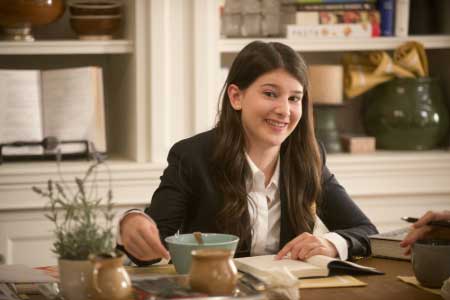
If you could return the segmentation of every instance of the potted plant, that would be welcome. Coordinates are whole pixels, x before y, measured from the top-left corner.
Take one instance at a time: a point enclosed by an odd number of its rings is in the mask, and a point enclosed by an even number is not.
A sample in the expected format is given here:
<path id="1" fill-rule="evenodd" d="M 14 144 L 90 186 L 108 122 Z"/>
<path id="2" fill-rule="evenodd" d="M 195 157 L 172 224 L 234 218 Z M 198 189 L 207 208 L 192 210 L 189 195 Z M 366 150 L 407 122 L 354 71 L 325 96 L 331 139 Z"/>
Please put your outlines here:
<path id="1" fill-rule="evenodd" d="M 114 218 L 110 175 L 108 171 L 108 187 L 105 195 L 100 193 L 97 178 L 99 166 L 106 166 L 104 160 L 98 153 L 94 153 L 94 160 L 81 179 L 76 177 L 72 186 L 63 178 L 60 166 L 61 156 L 59 152 L 57 156 L 58 180 L 49 179 L 45 188 L 33 187 L 33 191 L 49 200 L 48 212 L 45 216 L 53 223 L 55 239 L 52 250 L 58 257 L 58 264 L 61 286 L 64 297 L 69 300 L 88 299 L 92 298 L 95 293 L 92 284 L 93 264 L 89 258 L 100 255 L 104 257 L 115 257 L 114 247 L 113 222 Z"/>

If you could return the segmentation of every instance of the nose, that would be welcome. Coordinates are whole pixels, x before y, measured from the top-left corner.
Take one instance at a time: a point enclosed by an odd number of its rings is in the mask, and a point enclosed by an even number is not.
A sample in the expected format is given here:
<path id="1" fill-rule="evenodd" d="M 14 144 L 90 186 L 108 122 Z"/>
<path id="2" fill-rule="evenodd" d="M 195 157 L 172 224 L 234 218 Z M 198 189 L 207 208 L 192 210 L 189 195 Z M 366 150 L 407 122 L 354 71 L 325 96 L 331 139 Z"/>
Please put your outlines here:
<path id="1" fill-rule="evenodd" d="M 281 98 L 277 102 L 277 106 L 275 112 L 279 115 L 283 117 L 289 117 L 290 115 L 290 110 L 289 99 L 285 97 Z"/>

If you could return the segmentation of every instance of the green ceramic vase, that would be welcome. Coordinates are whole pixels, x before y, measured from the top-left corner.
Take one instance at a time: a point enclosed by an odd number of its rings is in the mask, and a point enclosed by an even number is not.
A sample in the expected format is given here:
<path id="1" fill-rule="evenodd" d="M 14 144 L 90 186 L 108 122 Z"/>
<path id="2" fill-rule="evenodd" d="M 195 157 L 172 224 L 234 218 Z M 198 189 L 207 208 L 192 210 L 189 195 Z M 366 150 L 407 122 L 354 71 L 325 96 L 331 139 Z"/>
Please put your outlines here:
<path id="1" fill-rule="evenodd" d="M 368 133 L 376 137 L 376 142 L 377 148 L 393 150 L 422 150 L 431 149 L 437 147 L 446 135 L 449 127 L 449 115 L 447 107 L 444 102 L 438 80 L 430 78 L 403 78 L 389 81 L 378 86 L 367 93 L 366 102 L 364 108 L 364 122 Z"/>

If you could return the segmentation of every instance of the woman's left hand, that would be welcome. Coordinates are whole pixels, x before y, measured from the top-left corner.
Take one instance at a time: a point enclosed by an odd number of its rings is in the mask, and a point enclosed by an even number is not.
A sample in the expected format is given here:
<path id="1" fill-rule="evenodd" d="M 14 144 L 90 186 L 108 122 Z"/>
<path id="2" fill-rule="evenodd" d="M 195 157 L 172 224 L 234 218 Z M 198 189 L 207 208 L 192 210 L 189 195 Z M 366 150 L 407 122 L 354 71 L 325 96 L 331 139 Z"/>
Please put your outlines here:
<path id="1" fill-rule="evenodd" d="M 329 241 L 324 238 L 318 237 L 306 232 L 301 234 L 286 244 L 277 254 L 276 259 L 280 259 L 290 252 L 290 257 L 293 259 L 305 260 L 315 255 L 323 255 L 335 258 L 338 254 L 336 247 Z"/>

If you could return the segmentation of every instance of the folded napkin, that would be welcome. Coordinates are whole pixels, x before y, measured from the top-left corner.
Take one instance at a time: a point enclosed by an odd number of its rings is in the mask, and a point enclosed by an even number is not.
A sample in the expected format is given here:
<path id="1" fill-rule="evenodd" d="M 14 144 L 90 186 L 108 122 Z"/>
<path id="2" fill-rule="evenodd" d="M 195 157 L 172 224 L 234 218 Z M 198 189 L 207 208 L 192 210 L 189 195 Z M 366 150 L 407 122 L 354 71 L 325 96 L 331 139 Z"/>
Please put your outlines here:
<path id="1" fill-rule="evenodd" d="M 429 76 L 428 67 L 428 62 L 423 45 L 417 42 L 408 42 L 398 47 L 394 52 L 394 59 L 386 51 L 373 51 L 365 53 L 351 53 L 343 56 L 344 74 L 344 90 L 347 97 L 352 98 L 360 95 L 379 84 L 397 77 L 401 78 Z"/>

